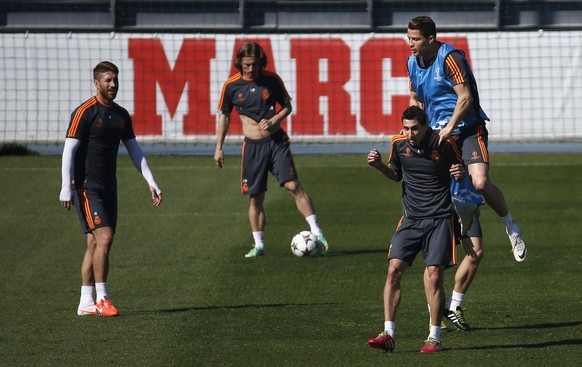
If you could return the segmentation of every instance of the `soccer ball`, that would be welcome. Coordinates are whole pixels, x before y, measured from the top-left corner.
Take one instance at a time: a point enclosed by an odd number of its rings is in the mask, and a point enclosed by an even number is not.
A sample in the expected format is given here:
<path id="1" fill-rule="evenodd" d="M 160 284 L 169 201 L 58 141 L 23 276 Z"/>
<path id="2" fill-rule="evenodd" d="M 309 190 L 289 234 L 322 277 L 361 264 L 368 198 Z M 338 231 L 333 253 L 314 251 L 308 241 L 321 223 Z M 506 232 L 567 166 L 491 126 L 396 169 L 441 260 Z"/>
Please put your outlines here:
<path id="1" fill-rule="evenodd" d="M 301 231 L 292 238 L 291 245 L 291 249 L 294 255 L 299 257 L 310 256 L 316 256 L 319 252 L 319 245 L 318 241 L 317 236 L 312 233 L 308 231 Z"/>

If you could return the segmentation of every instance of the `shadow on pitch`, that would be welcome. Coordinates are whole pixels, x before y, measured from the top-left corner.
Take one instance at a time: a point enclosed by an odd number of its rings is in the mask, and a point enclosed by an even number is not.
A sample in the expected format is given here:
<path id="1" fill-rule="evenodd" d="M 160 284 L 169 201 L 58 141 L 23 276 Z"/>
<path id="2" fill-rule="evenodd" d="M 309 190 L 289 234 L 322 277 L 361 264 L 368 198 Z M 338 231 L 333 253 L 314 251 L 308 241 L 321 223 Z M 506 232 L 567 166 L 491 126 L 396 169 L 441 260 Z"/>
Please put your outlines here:
<path id="1" fill-rule="evenodd" d="M 327 306 L 334 305 L 336 303 L 282 303 L 278 304 L 252 304 L 242 305 L 220 306 L 189 307 L 168 309 L 152 310 L 147 310 L 132 312 L 130 313 L 134 315 L 143 314 L 169 314 L 196 311 L 230 310 L 250 309 L 271 308 L 298 307 Z"/>
<path id="2" fill-rule="evenodd" d="M 386 249 L 371 249 L 367 250 L 354 250 L 338 251 L 334 250 L 329 252 L 325 257 L 345 256 L 361 255 L 370 254 L 374 254 L 378 253 L 387 254 L 388 250 Z"/>
<path id="3" fill-rule="evenodd" d="M 582 321 L 571 321 L 573 322 L 551 323 L 547 323 L 527 325 L 513 326 L 486 327 L 478 327 L 472 328 L 473 331 L 486 330 L 509 330 L 532 329 L 554 329 L 564 327 L 573 327 L 582 325 Z"/>
<path id="4" fill-rule="evenodd" d="M 449 350 L 486 350 L 505 349 L 528 348 L 541 348 L 557 346 L 572 345 L 582 345 L 582 339 L 568 339 L 564 340 L 552 341 L 537 343 L 520 344 L 492 345 L 484 345 L 467 347 L 459 348 L 446 348 Z"/>
<path id="5" fill-rule="evenodd" d="M 527 348 L 542 348 L 555 346 L 574 345 L 582 345 L 582 339 L 564 339 L 566 340 L 546 341 L 547 342 L 534 343 L 495 345 L 484 345 L 456 348 L 447 348 L 451 350 L 483 350 L 504 349 Z M 473 328 L 472 331 L 489 330 L 509 330 L 542 329 L 555 329 L 567 327 L 577 327 L 582 325 L 582 321 L 571 321 L 573 322 L 553 323 L 547 323 L 527 325 L 517 326 L 493 327 L 479 328 Z"/>

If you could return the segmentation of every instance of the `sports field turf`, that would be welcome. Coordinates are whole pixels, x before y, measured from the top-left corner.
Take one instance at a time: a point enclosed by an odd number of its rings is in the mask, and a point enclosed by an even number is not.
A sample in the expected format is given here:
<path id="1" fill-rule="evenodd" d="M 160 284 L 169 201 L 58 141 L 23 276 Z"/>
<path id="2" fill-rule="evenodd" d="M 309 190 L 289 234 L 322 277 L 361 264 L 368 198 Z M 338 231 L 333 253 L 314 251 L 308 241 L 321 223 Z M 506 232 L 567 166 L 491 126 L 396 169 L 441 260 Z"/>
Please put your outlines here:
<path id="1" fill-rule="evenodd" d="M 266 201 L 267 219 L 267 257 L 248 260 L 243 257 L 252 244 L 247 217 L 248 200 L 238 192 L 239 157 L 228 156 L 225 169 L 216 169 L 211 157 L 149 157 L 150 164 L 164 193 L 164 204 L 156 209 L 151 205 L 146 184 L 125 155 L 119 158 L 120 213 L 117 237 L 112 250 L 109 291 L 122 316 L 114 318 L 76 317 L 80 286 L 80 265 L 85 245 L 76 214 L 59 207 L 60 156 L 0 157 L 0 366 L 487 366 L 579 366 L 582 349 L 582 253 L 581 249 L 582 197 L 582 154 L 492 154 L 492 180 L 503 190 L 513 214 L 522 229 L 529 248 L 528 260 L 519 264 L 513 259 L 503 225 L 490 208 L 482 208 L 482 223 L 485 233 L 485 259 L 464 304 L 471 332 L 450 331 L 442 336 L 446 352 L 424 355 L 417 353 L 428 334 L 428 315 L 422 287 L 423 262 L 420 256 L 404 278 L 402 303 L 398 315 L 395 353 L 389 354 L 370 349 L 365 342 L 383 328 L 382 292 L 386 271 L 385 253 L 400 212 L 400 184 L 388 180 L 365 163 L 367 151 L 359 155 L 319 155 L 295 157 L 302 183 L 312 197 L 332 248 L 325 258 L 298 258 L 292 255 L 288 244 L 293 235 L 308 226 L 296 211 L 291 197 L 271 179 Z M 446 272 L 446 289 L 449 296 L 454 269 Z"/>

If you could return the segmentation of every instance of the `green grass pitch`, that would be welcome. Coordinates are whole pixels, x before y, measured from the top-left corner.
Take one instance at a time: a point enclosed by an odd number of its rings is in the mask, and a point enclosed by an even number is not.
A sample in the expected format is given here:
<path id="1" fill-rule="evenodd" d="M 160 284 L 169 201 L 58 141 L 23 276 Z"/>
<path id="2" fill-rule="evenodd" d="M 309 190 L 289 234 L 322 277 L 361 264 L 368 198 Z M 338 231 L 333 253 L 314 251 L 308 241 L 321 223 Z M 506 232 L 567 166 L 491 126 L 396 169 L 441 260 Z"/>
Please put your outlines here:
<path id="1" fill-rule="evenodd" d="M 313 198 L 319 218 L 332 247 L 329 256 L 322 258 L 296 258 L 288 247 L 293 234 L 308 228 L 289 195 L 271 178 L 266 200 L 267 222 L 266 237 L 267 257 L 248 260 L 243 257 L 252 243 L 247 217 L 248 199 L 238 192 L 239 157 L 227 155 L 226 168 L 218 170 L 210 157 L 166 156 L 148 158 L 165 197 L 162 207 L 154 209 L 145 183 L 126 156 L 119 157 L 119 225 L 111 256 L 109 291 L 122 316 L 114 318 L 76 317 L 80 286 L 80 267 L 85 245 L 76 214 L 59 207 L 60 156 L 0 157 L 0 365 L 5 366 L 388 366 L 579 366 L 582 338 L 582 242 L 582 154 L 492 154 L 491 178 L 503 191 L 528 244 L 529 254 L 524 264 L 515 262 L 501 221 L 488 206 L 482 209 L 485 255 L 477 277 L 464 303 L 467 319 L 474 328 L 471 332 L 450 331 L 442 336 L 446 352 L 427 355 L 417 353 L 428 334 L 428 317 L 422 284 L 423 263 L 420 256 L 404 278 L 402 303 L 397 318 L 396 351 L 389 354 L 370 349 L 365 342 L 383 328 L 382 299 L 388 242 L 400 213 L 400 183 L 389 181 L 365 163 L 367 151 L 357 155 L 302 155 L 295 157 L 302 184 Z M 446 272 L 446 291 L 450 294 L 454 269 Z"/>

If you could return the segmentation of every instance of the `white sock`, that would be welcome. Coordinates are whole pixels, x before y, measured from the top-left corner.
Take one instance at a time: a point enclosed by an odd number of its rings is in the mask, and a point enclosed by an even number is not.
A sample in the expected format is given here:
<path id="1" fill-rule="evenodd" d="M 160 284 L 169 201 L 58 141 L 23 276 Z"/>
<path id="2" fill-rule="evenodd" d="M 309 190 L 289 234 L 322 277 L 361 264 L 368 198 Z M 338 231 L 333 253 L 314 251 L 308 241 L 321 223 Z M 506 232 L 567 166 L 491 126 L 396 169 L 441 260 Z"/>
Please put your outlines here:
<path id="1" fill-rule="evenodd" d="M 264 250 L 264 231 L 254 231 L 252 232 L 255 244 L 255 246 L 257 249 Z"/>
<path id="2" fill-rule="evenodd" d="M 428 339 L 434 339 L 438 341 L 442 340 L 441 339 L 441 327 L 440 325 L 436 326 L 435 325 L 431 325 L 429 334 Z"/>
<path id="3" fill-rule="evenodd" d="M 85 308 L 83 307 L 88 307 L 94 304 L 95 304 L 94 294 L 95 288 L 94 286 L 82 286 L 81 289 L 81 293 L 79 306 Z"/>
<path id="4" fill-rule="evenodd" d="M 106 282 L 101 282 L 103 283 L 95 283 L 96 297 L 96 299 L 98 302 L 104 299 L 108 299 L 107 284 Z"/>
<path id="5" fill-rule="evenodd" d="M 395 322 L 393 321 L 385 321 L 384 324 L 384 329 L 388 335 L 394 337 L 395 333 Z"/>
<path id="6" fill-rule="evenodd" d="M 316 235 L 316 236 L 322 233 L 322 231 L 318 223 L 317 216 L 316 214 L 313 214 L 305 218 L 310 227 L 310 232 Z"/>
<path id="7" fill-rule="evenodd" d="M 459 293 L 453 290 L 452 292 L 451 299 L 449 307 L 449 310 L 456 311 L 457 307 L 461 307 L 465 294 L 461 293 Z"/>
<path id="8" fill-rule="evenodd" d="M 506 227 L 506 231 L 509 235 L 510 234 L 520 233 L 519 227 L 517 225 L 514 221 L 510 212 L 508 212 L 508 214 L 500 219 L 504 220 L 503 221 Z"/>

